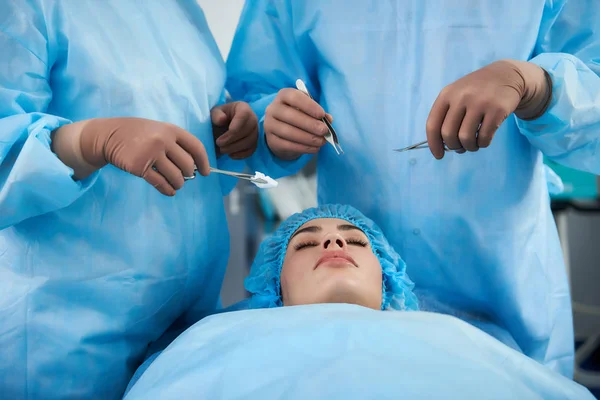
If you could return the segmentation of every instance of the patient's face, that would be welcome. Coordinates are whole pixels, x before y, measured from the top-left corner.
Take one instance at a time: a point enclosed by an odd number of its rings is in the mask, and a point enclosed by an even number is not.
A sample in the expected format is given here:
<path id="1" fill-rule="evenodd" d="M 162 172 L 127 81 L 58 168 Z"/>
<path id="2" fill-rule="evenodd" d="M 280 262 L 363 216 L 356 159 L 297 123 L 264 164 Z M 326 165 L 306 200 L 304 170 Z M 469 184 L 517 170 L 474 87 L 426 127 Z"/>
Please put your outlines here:
<path id="1" fill-rule="evenodd" d="M 309 221 L 298 229 L 289 242 L 281 273 L 281 287 L 284 306 L 323 303 L 345 303 L 356 304 L 379 310 L 382 302 L 382 273 L 379 261 L 373 252 L 367 237 L 361 230 L 344 220 L 323 218 Z"/>

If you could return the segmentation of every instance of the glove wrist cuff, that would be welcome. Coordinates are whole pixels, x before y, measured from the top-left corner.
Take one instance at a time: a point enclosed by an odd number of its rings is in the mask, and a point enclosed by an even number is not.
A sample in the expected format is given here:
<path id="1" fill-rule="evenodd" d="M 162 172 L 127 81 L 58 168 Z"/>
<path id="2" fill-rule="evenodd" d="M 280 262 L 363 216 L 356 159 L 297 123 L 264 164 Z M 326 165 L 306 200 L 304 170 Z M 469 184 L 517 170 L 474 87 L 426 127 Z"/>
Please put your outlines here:
<path id="1" fill-rule="evenodd" d="M 78 122 L 62 126 L 53 132 L 51 138 L 51 149 L 62 162 L 73 170 L 74 179 L 80 180 L 84 179 L 100 168 L 89 164 L 83 155 L 81 145 L 82 127 L 82 123 Z"/>
<path id="2" fill-rule="evenodd" d="M 515 111 L 515 115 L 520 119 L 525 120 L 534 120 L 540 117 L 545 113 L 549 106 L 552 98 L 552 78 L 546 70 L 538 66 L 527 62 L 529 71 L 524 71 L 523 75 L 526 83 L 525 92 L 519 105 Z"/>

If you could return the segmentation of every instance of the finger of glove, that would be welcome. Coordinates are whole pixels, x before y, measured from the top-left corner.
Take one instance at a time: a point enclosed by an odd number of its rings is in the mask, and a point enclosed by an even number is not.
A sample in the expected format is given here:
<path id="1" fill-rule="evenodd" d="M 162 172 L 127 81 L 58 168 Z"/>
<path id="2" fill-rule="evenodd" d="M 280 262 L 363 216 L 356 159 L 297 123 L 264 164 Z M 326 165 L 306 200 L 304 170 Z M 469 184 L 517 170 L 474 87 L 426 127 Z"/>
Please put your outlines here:
<path id="1" fill-rule="evenodd" d="M 486 148 L 490 145 L 497 130 L 504 121 L 506 117 L 506 115 L 500 112 L 496 113 L 490 113 L 485 115 L 482 122 L 477 139 L 478 145 L 481 148 Z"/>
<path id="2" fill-rule="evenodd" d="M 253 150 L 256 148 L 258 135 L 251 135 L 244 138 L 226 147 L 220 148 L 222 154 L 227 154 L 232 155 L 236 153 L 248 150 Z"/>
<path id="3" fill-rule="evenodd" d="M 145 180 L 154 187 L 161 193 L 167 196 L 173 196 L 176 194 L 176 190 L 170 185 L 166 178 L 156 171 L 150 168 L 143 174 L 143 179 Z"/>
<path id="4" fill-rule="evenodd" d="M 174 145 L 169 148 L 166 153 L 168 158 L 181 172 L 184 176 L 189 177 L 195 174 L 195 170 L 194 172 L 195 166 L 194 160 L 190 154 L 186 152 L 183 148 L 178 145 Z"/>
<path id="5" fill-rule="evenodd" d="M 282 89 L 278 96 L 278 100 L 287 105 L 297 109 L 306 114 L 316 119 L 324 118 L 326 114 L 323 108 L 314 100 L 299 90 L 293 89 Z"/>
<path id="6" fill-rule="evenodd" d="M 236 114 L 232 120 L 226 133 L 221 136 L 216 142 L 219 147 L 223 148 L 245 137 L 254 130 L 257 130 L 258 124 L 257 126 L 256 118 L 252 118 L 253 116 L 252 112 L 248 113 L 243 111 L 240 115 Z"/>
<path id="7" fill-rule="evenodd" d="M 322 121 L 311 116 L 301 111 L 286 105 L 282 105 L 282 106 L 275 108 L 272 113 L 273 118 L 288 125 L 293 126 L 308 133 L 319 136 L 325 136 L 328 132 L 327 125 Z"/>
<path id="8" fill-rule="evenodd" d="M 439 95 L 432 107 L 426 122 L 426 131 L 428 143 L 431 152 L 436 159 L 442 159 L 444 156 L 444 143 L 442 137 L 441 130 L 449 108 L 449 104 L 442 98 Z"/>
<path id="9" fill-rule="evenodd" d="M 159 158 L 155 161 L 154 166 L 159 173 L 166 178 L 171 187 L 177 190 L 181 189 L 184 184 L 183 172 L 166 156 L 164 156 Z"/>
<path id="10" fill-rule="evenodd" d="M 290 142 L 295 143 L 309 147 L 319 148 L 326 143 L 324 137 L 318 136 L 300 129 L 296 127 L 277 120 L 272 120 L 269 125 L 270 129 L 269 133 L 282 139 Z"/>
<path id="11" fill-rule="evenodd" d="M 256 149 L 255 148 L 253 149 L 248 149 L 240 152 L 229 154 L 230 158 L 234 160 L 241 160 L 245 159 L 249 157 L 254 153 Z"/>
<path id="12" fill-rule="evenodd" d="M 177 142 L 185 151 L 191 155 L 198 170 L 200 174 L 204 176 L 208 176 L 210 172 L 210 167 L 207 153 L 204 146 L 200 140 L 187 131 L 183 131 L 178 135 Z"/>
<path id="13" fill-rule="evenodd" d="M 272 135 L 267 139 L 269 148 L 277 154 L 278 153 L 310 154 L 316 154 L 320 149 L 320 147 L 310 146 L 290 141 L 282 138 L 275 135 Z"/>
<path id="14" fill-rule="evenodd" d="M 211 120 L 212 124 L 220 127 L 225 126 L 226 126 L 229 120 L 228 116 L 226 112 L 221 105 L 217 107 L 214 107 L 211 111 Z"/>
<path id="15" fill-rule="evenodd" d="M 468 151 L 473 152 L 479 150 L 479 146 L 477 144 L 477 135 L 478 129 L 483 119 L 483 113 L 476 110 L 467 110 L 465 115 L 460 126 L 458 135 L 460 142 L 461 146 Z"/>
<path id="16" fill-rule="evenodd" d="M 453 150 L 461 149 L 462 145 L 458 137 L 458 133 L 464 117 L 466 113 L 466 109 L 460 106 L 454 107 L 451 105 L 446 115 L 443 123 L 441 129 L 441 135 L 443 140 L 447 147 Z"/>

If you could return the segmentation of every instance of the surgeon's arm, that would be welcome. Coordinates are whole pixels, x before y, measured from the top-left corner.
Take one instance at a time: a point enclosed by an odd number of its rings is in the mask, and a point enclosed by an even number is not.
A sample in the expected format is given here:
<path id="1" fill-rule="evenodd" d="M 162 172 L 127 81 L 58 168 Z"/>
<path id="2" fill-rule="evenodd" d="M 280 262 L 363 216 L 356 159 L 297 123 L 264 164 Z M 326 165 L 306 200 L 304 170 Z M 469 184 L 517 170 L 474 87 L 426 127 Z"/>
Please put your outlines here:
<path id="1" fill-rule="evenodd" d="M 600 10 L 600 0 L 572 0 L 570 1 L 547 1 L 534 59 L 529 61 L 542 67 L 549 73 L 552 80 L 552 99 L 548 109 L 541 117 L 531 121 L 517 119 L 517 123 L 521 131 L 529 141 L 551 159 L 565 166 L 593 173 L 600 174 Z"/>
<path id="2" fill-rule="evenodd" d="M 0 13 L 10 18 L 0 18 L 0 52 L 2 59 L 0 66 L 0 230 L 18 223 L 28 218 L 54 211 L 66 207 L 84 193 L 97 177 L 97 171 L 81 182 L 73 179 L 73 170 L 65 165 L 51 150 L 51 131 L 72 122 L 45 112 L 52 98 L 52 92 L 49 82 L 51 44 L 49 45 L 43 18 L 35 15 L 35 11 L 27 12 L 28 6 L 16 9 L 17 1 L 0 4 Z"/>
<path id="3" fill-rule="evenodd" d="M 291 4 L 287 1 L 259 0 L 246 1 L 227 62 L 228 77 L 227 88 L 234 99 L 247 101 L 259 118 L 259 138 L 257 150 L 247 162 L 252 170 L 258 170 L 276 178 L 293 174 L 300 170 L 310 159 L 313 155 L 306 154 L 294 160 L 280 160 L 269 149 L 265 139 L 264 124 L 266 108 L 273 102 L 280 89 L 295 88 L 295 81 L 300 78 L 306 83 L 311 94 L 318 100 L 318 92 L 314 84 L 315 71 L 310 60 L 315 60 L 302 45 L 301 38 L 295 38 L 291 16 Z"/>

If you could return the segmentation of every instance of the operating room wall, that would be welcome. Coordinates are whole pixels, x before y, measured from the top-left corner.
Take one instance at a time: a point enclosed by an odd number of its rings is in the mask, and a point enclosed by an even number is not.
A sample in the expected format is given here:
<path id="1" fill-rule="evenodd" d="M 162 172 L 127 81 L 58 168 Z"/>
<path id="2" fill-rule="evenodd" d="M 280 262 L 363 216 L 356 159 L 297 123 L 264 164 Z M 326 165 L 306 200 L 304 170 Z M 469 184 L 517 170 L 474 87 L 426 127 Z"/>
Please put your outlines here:
<path id="1" fill-rule="evenodd" d="M 570 211 L 562 215 L 563 227 L 560 238 L 567 249 L 566 260 L 568 264 L 573 297 L 576 303 L 575 312 L 575 322 L 576 334 L 581 337 L 586 337 L 595 332 L 600 332 L 600 316 L 597 311 L 600 306 L 600 254 L 600 246 L 594 244 L 600 241 L 600 212 L 582 215 L 574 211 Z M 256 192 L 252 185 L 241 183 L 226 199 L 231 242 L 231 256 L 222 292 L 222 300 L 225 306 L 242 299 L 245 295 L 243 280 L 248 271 L 249 266 L 264 229 L 260 216 Z M 199 4 L 203 7 L 207 20 L 224 58 L 228 55 L 239 17 L 245 0 L 198 0 Z M 289 205 L 290 198 L 281 201 Z M 578 308 L 576 304 L 585 306 Z M 299 195 L 296 190 L 294 196 Z M 289 185 L 286 189 L 289 193 Z"/>
<path id="2" fill-rule="evenodd" d="M 252 201 L 255 197 L 252 188 L 241 182 L 225 200 L 230 237 L 230 257 L 225 278 L 221 292 L 221 299 L 225 307 L 245 298 L 245 291 L 243 285 L 243 280 L 248 271 L 249 261 L 252 256 L 252 246 L 248 246 L 248 239 L 251 231 L 256 230 L 256 224 L 250 225 L 252 214 Z M 206 18 L 224 59 L 227 57 L 245 0 L 197 0 L 205 14 Z"/>
<path id="3" fill-rule="evenodd" d="M 197 0 L 203 9 L 212 32 L 224 58 L 227 57 L 239 18 L 244 4 L 244 0 Z"/>
<path id="4" fill-rule="evenodd" d="M 600 245 L 600 211 L 590 212 L 584 212 L 572 210 L 560 211 L 559 221 L 561 240 L 568 266 L 569 278 L 572 293 L 575 333 L 577 339 L 584 339 L 600 332 Z"/>

